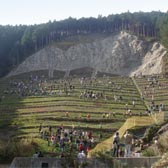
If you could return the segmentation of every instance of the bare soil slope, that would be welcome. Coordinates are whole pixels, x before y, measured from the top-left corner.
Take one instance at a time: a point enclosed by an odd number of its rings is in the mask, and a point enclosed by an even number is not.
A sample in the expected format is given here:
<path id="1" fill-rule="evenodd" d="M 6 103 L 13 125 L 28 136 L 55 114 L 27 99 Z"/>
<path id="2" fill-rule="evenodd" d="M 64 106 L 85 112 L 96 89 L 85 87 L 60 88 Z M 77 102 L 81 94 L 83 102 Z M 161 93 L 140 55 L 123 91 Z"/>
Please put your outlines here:
<path id="1" fill-rule="evenodd" d="M 164 47 L 160 44 L 158 42 L 152 43 L 140 40 L 135 36 L 125 32 L 120 32 L 119 34 L 101 37 L 102 38 L 96 38 L 96 36 L 90 40 L 86 40 L 86 36 L 84 41 L 80 41 L 69 44 L 68 47 L 63 47 L 68 42 L 62 42 L 62 45 L 55 45 L 49 46 L 28 57 L 25 61 L 9 74 L 9 76 L 16 75 L 22 73 L 33 71 L 42 70 L 49 70 L 49 76 L 53 76 L 54 70 L 69 71 L 85 67 L 93 68 L 95 69 L 94 74 L 97 71 L 115 74 L 122 75 L 131 76 L 141 74 L 147 75 L 152 74 L 157 74 L 161 73 L 162 69 L 162 58 L 166 55 L 166 51 Z"/>

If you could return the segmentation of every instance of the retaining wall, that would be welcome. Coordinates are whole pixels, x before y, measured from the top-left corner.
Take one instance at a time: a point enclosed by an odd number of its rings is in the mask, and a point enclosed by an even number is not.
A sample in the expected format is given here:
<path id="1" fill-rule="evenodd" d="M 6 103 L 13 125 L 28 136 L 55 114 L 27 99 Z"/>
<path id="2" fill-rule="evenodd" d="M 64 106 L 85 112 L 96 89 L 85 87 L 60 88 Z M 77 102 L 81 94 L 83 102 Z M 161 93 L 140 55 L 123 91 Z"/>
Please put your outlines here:
<path id="1" fill-rule="evenodd" d="M 101 160 L 90 158 L 92 159 L 86 159 L 85 162 L 86 163 L 85 166 L 87 168 L 136 168 L 151 168 L 151 166 L 154 162 L 158 161 L 161 157 L 141 157 L 139 158 L 114 158 L 114 160 L 104 160 L 106 159 Z M 70 164 L 71 161 L 69 160 L 53 158 L 49 158 L 41 157 L 43 158 L 24 157 L 16 157 L 11 164 L 10 168 L 61 168 L 65 167 L 70 168 L 78 168 L 80 163 L 79 160 L 74 160 L 76 166 Z"/>

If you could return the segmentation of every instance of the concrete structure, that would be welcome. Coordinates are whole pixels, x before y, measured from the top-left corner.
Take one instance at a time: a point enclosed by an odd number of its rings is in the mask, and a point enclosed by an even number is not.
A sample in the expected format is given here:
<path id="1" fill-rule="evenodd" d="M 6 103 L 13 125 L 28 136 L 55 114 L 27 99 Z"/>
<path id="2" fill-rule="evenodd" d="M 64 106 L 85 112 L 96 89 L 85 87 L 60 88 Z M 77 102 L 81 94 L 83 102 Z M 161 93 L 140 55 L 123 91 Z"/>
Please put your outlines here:
<path id="1" fill-rule="evenodd" d="M 152 164 L 156 162 L 160 159 L 162 158 L 160 157 L 139 157 L 135 158 L 119 158 L 115 159 L 118 160 L 122 166 L 124 168 L 124 167 L 129 168 L 151 168 Z"/>
<path id="2" fill-rule="evenodd" d="M 85 166 L 87 168 L 113 168 L 111 167 L 118 168 L 151 168 L 151 166 L 154 162 L 158 161 L 161 157 L 140 157 L 136 158 L 114 158 L 114 160 L 110 160 L 100 159 L 87 159 L 85 163 L 86 163 Z M 74 168 L 74 164 L 73 167 L 70 163 L 70 160 L 61 159 L 53 158 L 49 158 L 41 157 L 43 158 L 24 157 L 16 157 L 13 161 L 10 167 L 11 168 L 60 168 L 65 167 L 70 168 Z M 78 163 L 76 159 L 74 162 L 77 163 Z"/>

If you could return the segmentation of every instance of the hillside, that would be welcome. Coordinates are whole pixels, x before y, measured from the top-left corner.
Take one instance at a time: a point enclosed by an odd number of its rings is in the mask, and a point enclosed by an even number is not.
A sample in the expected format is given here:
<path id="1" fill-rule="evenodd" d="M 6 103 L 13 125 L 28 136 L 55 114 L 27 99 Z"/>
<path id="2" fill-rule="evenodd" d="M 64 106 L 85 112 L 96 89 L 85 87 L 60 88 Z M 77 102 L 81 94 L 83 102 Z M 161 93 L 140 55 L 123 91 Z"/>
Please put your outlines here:
<path id="1" fill-rule="evenodd" d="M 29 57 L 13 71 L 9 73 L 8 77 L 9 76 L 15 75 L 32 71 L 45 70 L 49 70 L 49 76 L 52 77 L 54 76 L 54 71 L 57 70 L 66 72 L 68 74 L 73 70 L 87 67 L 93 69 L 93 75 L 96 75 L 98 71 L 120 75 L 129 76 L 142 74 L 145 75 L 158 74 L 162 72 L 162 59 L 167 53 L 165 48 L 161 44 L 157 42 L 152 43 L 144 40 L 140 40 L 137 36 L 132 35 L 126 32 L 120 31 L 122 32 L 113 35 L 81 36 L 75 39 L 67 39 L 63 41 L 47 47 L 37 52 Z"/>
<path id="2" fill-rule="evenodd" d="M 81 131 L 87 132 L 91 131 L 94 138 L 94 144 L 90 147 L 93 148 L 98 143 L 108 138 L 117 130 L 122 126 L 126 119 L 130 117 L 130 115 L 137 116 L 141 115 L 146 116 L 148 115 L 145 113 L 146 107 L 139 94 L 131 78 L 115 76 L 111 77 L 100 77 L 95 79 L 87 78 L 78 78 L 60 79 L 58 80 L 54 79 L 50 80 L 42 76 L 34 76 L 26 78 L 22 75 L 12 78 L 5 78 L 0 80 L 0 95 L 1 99 L 0 104 L 0 115 L 3 116 L 0 120 L 0 135 L 1 139 L 0 144 L 1 144 L 0 153 L 0 161 L 4 159 L 5 160 L 13 159 L 14 156 L 31 156 L 37 150 L 42 150 L 47 155 L 53 153 L 58 157 L 60 157 L 61 151 L 57 142 L 55 147 L 49 141 L 50 145 L 47 145 L 47 141 L 46 137 L 51 137 L 51 131 L 54 135 L 61 126 L 65 130 L 72 130 L 76 131 L 79 136 Z M 30 153 L 27 151 L 20 151 L 16 143 L 17 141 L 19 146 L 25 146 L 29 142 L 31 142 Z M 67 155 L 71 152 L 69 143 L 66 143 L 65 152 Z M 76 154 L 78 148 L 75 144 L 75 137 L 72 138 L 74 147 L 73 154 Z M 126 114 L 125 105 L 128 104 L 128 108 L 132 109 L 132 114 Z M 3 151 L 7 151 L 12 146 L 16 146 L 17 150 L 13 154 L 13 149 L 4 154 Z M 133 98 L 136 102 L 136 106 L 133 107 L 132 102 Z M 52 126 L 52 131 L 48 129 Z M 42 133 L 46 135 L 45 138 Z"/>
<path id="3" fill-rule="evenodd" d="M 158 113 L 158 105 L 163 102 L 164 106 L 164 112 L 167 112 L 168 103 L 167 94 L 167 79 L 162 76 L 148 77 L 138 77 L 132 78 L 116 76 L 104 76 L 96 78 L 74 78 L 71 76 L 65 79 L 53 79 L 51 80 L 43 76 L 30 75 L 31 73 L 28 76 L 20 75 L 10 78 L 4 78 L 0 80 L 0 95 L 1 99 L 0 104 L 0 112 L 1 116 L 0 123 L 0 129 L 1 145 L 0 152 L 1 160 L 9 160 L 16 156 L 31 156 L 36 150 L 40 150 L 47 156 L 55 156 L 60 159 L 61 150 L 58 142 L 53 146 L 51 141 L 47 141 L 46 137 L 50 137 L 51 132 L 55 134 L 60 127 L 70 131 L 73 128 L 80 136 L 80 131 L 85 132 L 91 131 L 94 138 L 94 144 L 92 144 L 91 149 L 106 142 L 109 147 L 108 149 L 111 149 L 111 140 L 115 131 L 120 130 L 120 135 L 126 131 L 124 130 L 132 127 L 135 131 L 134 135 L 140 138 L 142 137 L 146 128 L 155 120 L 159 121 L 160 120 L 155 114 L 154 118 L 147 114 L 146 109 L 150 104 L 152 92 L 150 86 L 147 93 L 143 90 L 150 85 L 151 79 L 159 81 L 153 84 L 155 89 L 154 96 L 153 95 L 157 108 L 151 112 L 154 113 Z M 68 158 L 72 153 L 75 155 L 78 149 L 75 142 L 75 136 L 72 142 L 74 146 L 73 151 L 71 151 L 70 144 L 66 142 L 65 151 Z M 131 109 L 131 113 L 127 113 L 127 108 Z M 135 102 L 135 107 L 132 103 L 133 99 Z M 142 92 L 144 96 L 143 100 L 141 96 Z M 102 145 L 99 150 L 105 147 Z M 52 131 L 48 128 L 52 127 Z M 142 128 L 142 132 L 138 130 Z M 40 133 L 47 133 L 44 135 Z M 22 148 L 19 146 L 25 146 Z"/>
<path id="4" fill-rule="evenodd" d="M 147 12 L 138 12 L 132 13 L 128 12 L 120 14 L 112 14 L 105 17 L 100 16 L 97 18 L 89 17 L 91 18 L 82 18 L 78 19 L 74 18 L 70 18 L 60 21 L 50 21 L 46 23 L 35 25 L 20 25 L 12 26 L 8 25 L 4 26 L 0 26 L 0 77 L 7 75 L 10 71 L 14 69 L 27 58 L 31 55 L 44 48 L 52 45 L 55 43 L 61 43 L 69 38 L 73 38 L 77 36 L 93 36 L 93 34 L 98 34 L 102 36 L 106 34 L 112 35 L 121 31 L 125 31 L 137 36 L 137 37 L 146 39 L 147 40 L 155 40 L 160 42 L 167 48 L 168 41 L 166 37 L 167 37 L 168 31 L 167 24 L 168 26 L 168 14 L 159 11 Z M 74 40 L 73 44 L 77 44 L 79 41 Z M 85 39 L 84 41 L 90 42 L 90 40 Z M 66 48 L 67 47 L 72 45 L 66 44 Z"/>

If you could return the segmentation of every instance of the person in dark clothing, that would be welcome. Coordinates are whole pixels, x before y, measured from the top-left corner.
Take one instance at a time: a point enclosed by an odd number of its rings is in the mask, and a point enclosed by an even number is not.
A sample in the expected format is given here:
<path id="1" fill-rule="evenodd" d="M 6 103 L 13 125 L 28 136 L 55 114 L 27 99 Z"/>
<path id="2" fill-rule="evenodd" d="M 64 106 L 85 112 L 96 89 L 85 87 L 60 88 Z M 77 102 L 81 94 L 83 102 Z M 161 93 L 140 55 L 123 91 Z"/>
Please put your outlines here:
<path id="1" fill-rule="evenodd" d="M 119 155 L 119 140 L 120 142 L 119 134 L 120 133 L 116 132 L 113 139 L 113 157 L 118 157 Z"/>
<path id="2" fill-rule="evenodd" d="M 50 134 L 51 136 L 52 128 L 50 125 L 48 128 Z"/>
<path id="3" fill-rule="evenodd" d="M 39 151 L 38 156 L 39 157 L 43 157 L 43 155 L 41 151 Z"/>
<path id="4" fill-rule="evenodd" d="M 42 130 L 42 125 L 40 123 L 39 130 L 39 134 Z"/>

